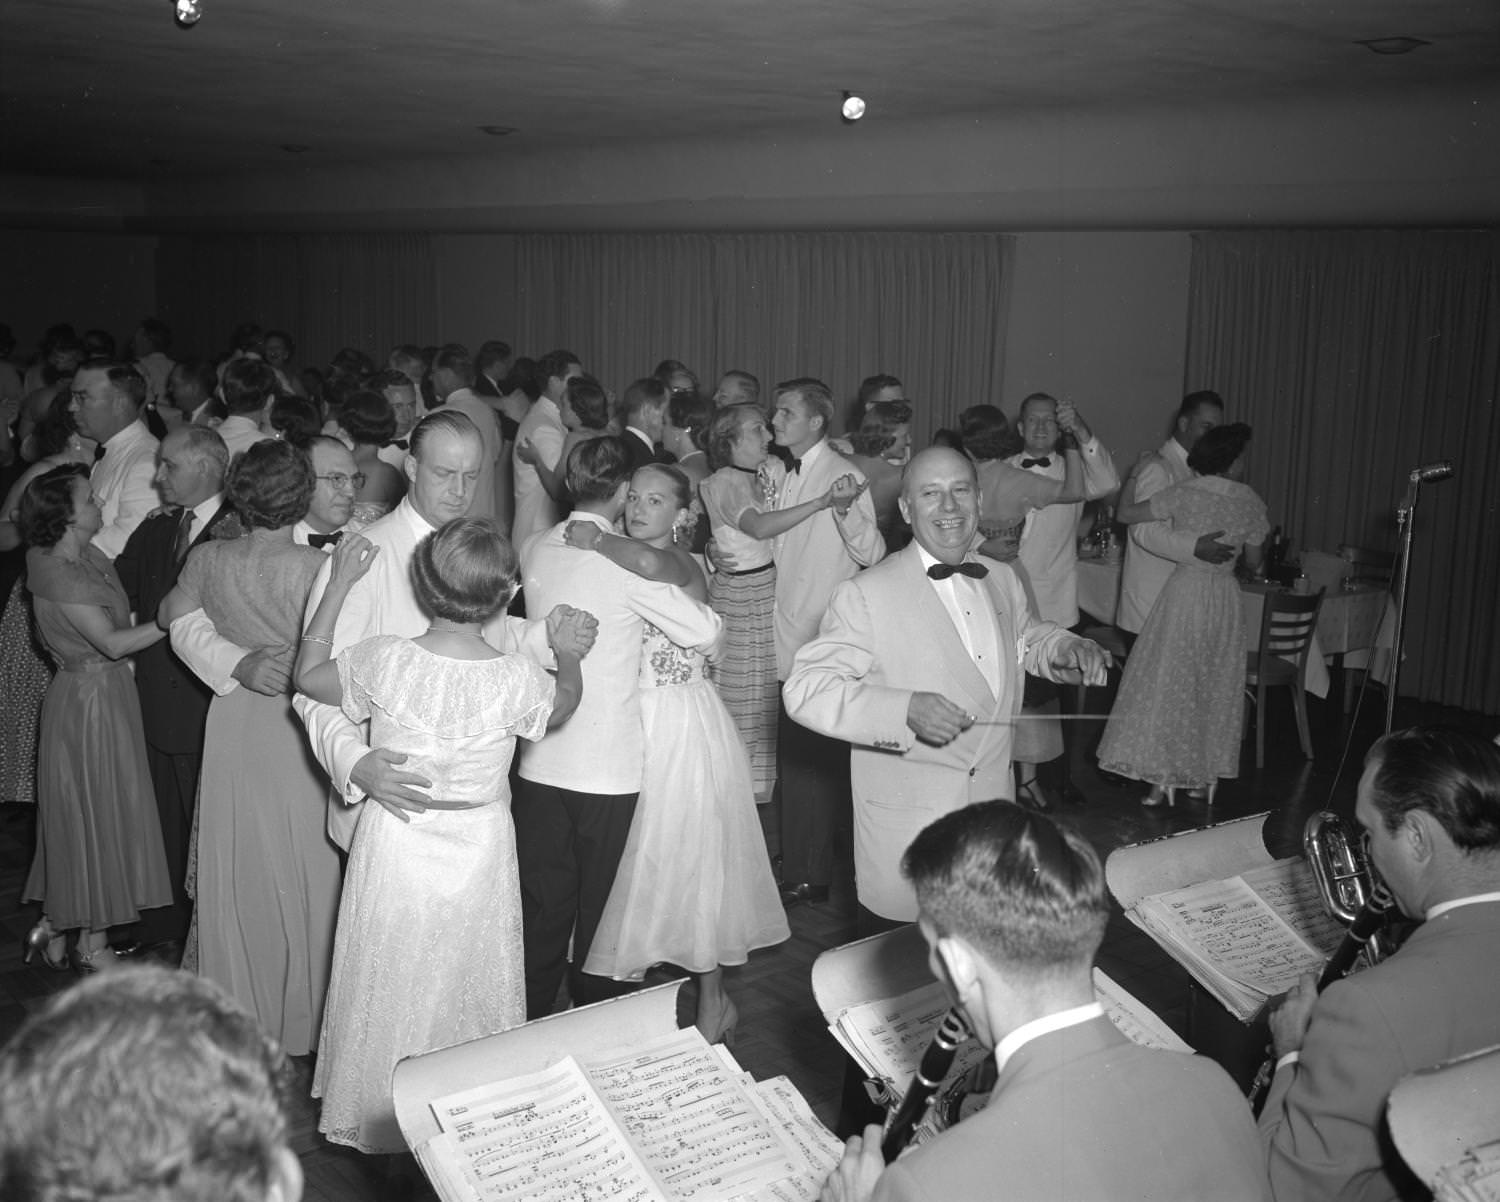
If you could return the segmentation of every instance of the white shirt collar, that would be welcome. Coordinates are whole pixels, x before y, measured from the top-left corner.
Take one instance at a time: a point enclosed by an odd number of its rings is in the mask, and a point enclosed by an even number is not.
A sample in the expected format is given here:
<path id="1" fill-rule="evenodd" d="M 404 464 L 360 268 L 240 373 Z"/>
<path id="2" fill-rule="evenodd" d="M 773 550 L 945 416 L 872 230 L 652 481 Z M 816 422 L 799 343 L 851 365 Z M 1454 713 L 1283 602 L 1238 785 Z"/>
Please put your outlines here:
<path id="1" fill-rule="evenodd" d="M 1104 1014 L 1103 1006 L 1098 1001 L 1051 1014 L 1022 1025 L 1011 1032 L 1000 1041 L 995 1050 L 997 1071 L 1002 1071 L 1010 1058 L 1024 1045 L 1044 1035 L 1089 1021 Z"/>
<path id="2" fill-rule="evenodd" d="M 1500 891 L 1494 891 L 1453 899 L 1433 906 L 1426 912 L 1425 919 L 1429 921 L 1452 910 L 1465 906 L 1484 903 L 1500 902 Z"/>
<path id="3" fill-rule="evenodd" d="M 568 516 L 563 525 L 573 521 L 587 521 L 591 522 L 607 533 L 614 533 L 614 525 L 600 514 L 590 511 L 574 510 Z"/>
<path id="4" fill-rule="evenodd" d="M 636 427 L 631 426 L 627 426 L 626 431 L 635 436 L 650 449 L 654 451 L 654 443 L 644 431 Z"/>
<path id="5" fill-rule="evenodd" d="M 195 529 L 211 520 L 223 504 L 224 499 L 222 493 L 216 493 L 193 507 Z"/>
<path id="6" fill-rule="evenodd" d="M 416 535 L 418 540 L 437 529 L 423 517 L 415 508 L 408 495 L 404 497 L 393 512 L 402 515 L 403 519 Z"/>
<path id="7" fill-rule="evenodd" d="M 149 429 L 142 420 L 136 419 L 116 432 L 102 444 L 106 450 L 119 447 L 124 447 L 139 440 L 143 436 L 150 437 Z"/>
<path id="8" fill-rule="evenodd" d="M 815 462 L 827 451 L 828 445 L 827 437 L 823 437 L 798 458 L 803 469 Z"/>

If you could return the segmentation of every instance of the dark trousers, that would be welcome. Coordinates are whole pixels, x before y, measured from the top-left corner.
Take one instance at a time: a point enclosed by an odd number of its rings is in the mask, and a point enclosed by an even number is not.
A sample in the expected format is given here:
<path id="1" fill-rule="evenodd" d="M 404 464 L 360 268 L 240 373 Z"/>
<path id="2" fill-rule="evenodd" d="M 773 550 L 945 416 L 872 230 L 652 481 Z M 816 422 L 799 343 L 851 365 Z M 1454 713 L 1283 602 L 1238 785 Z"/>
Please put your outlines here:
<path id="1" fill-rule="evenodd" d="M 782 701 L 778 701 L 777 773 L 781 807 L 781 829 L 782 879 L 789 887 L 801 884 L 828 885 L 832 879 L 834 831 L 839 817 L 851 812 L 850 752 L 848 743 L 821 735 L 791 720 Z"/>
<path id="2" fill-rule="evenodd" d="M 520 873 L 528 1020 L 549 1015 L 566 972 L 573 1004 L 587 1004 L 639 988 L 581 972 L 611 888 L 632 821 L 639 793 L 600 796 L 521 780 L 512 805 Z M 574 947 L 570 972 L 567 957 L 570 935 Z"/>
<path id="3" fill-rule="evenodd" d="M 173 893 L 172 905 L 142 911 L 135 935 L 146 945 L 171 940 L 182 941 L 187 933 L 192 906 L 184 886 L 193 818 L 202 759 L 200 752 L 174 754 L 161 751 L 147 743 L 146 749 L 149 769 L 153 784 L 167 866 Z"/>

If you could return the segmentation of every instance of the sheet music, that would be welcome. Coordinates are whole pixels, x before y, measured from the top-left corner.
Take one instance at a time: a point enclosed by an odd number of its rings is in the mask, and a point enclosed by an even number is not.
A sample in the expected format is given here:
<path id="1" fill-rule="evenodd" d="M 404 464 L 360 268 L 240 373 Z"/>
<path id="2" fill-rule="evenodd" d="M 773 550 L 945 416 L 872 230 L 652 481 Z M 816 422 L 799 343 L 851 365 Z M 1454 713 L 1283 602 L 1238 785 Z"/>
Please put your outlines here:
<path id="1" fill-rule="evenodd" d="M 1312 870 L 1304 859 L 1292 856 L 1242 873 L 1241 878 L 1273 908 L 1299 936 L 1327 956 L 1337 948 L 1345 933 L 1345 928 L 1329 914 Z"/>
<path id="2" fill-rule="evenodd" d="M 1459 1162 L 1440 1168 L 1434 1180 L 1435 1202 L 1500 1202 L 1500 1141 L 1469 1150 Z"/>
<path id="3" fill-rule="evenodd" d="M 905 1093 L 940 1021 L 952 1005 L 940 983 L 935 981 L 904 994 L 849 1007 L 837 1015 L 829 1030 L 865 1071 L 890 1083 L 897 1093 Z M 988 1051 L 972 1039 L 958 1049 L 949 1077 L 962 1075 L 988 1055 Z"/>
<path id="4" fill-rule="evenodd" d="M 749 1094 L 695 1029 L 690 1028 L 622 1057 L 589 1065 L 586 1076 L 640 1151 L 644 1161 L 675 1199 L 721 1199 L 762 1190 L 778 1180 L 796 1175 L 801 1166 Z"/>
<path id="5" fill-rule="evenodd" d="M 1096 996 L 1110 1019 L 1121 1032 L 1134 1042 L 1143 1046 L 1169 1051 L 1192 1052 L 1192 1048 L 1167 1026 L 1159 1016 L 1100 969 L 1094 968 L 1093 980 Z"/>
<path id="6" fill-rule="evenodd" d="M 1323 954 L 1299 934 L 1240 876 L 1224 880 L 1203 882 L 1143 899 L 1136 908 L 1147 929 L 1165 941 L 1188 968 L 1241 1018 L 1248 1018 L 1265 999 L 1287 990 L 1303 972 L 1321 966 Z"/>
<path id="7" fill-rule="evenodd" d="M 824 1183 L 837 1165 L 844 1146 L 815 1116 L 805 1099 L 788 1078 L 781 1076 L 756 1084 L 753 1094 L 772 1124 L 794 1143 L 803 1170 L 794 1176 L 775 1183 L 753 1196 L 754 1202 L 815 1202 Z"/>
<path id="8" fill-rule="evenodd" d="M 616 1125 L 579 1065 L 571 1057 L 539 1072 L 457 1093 L 434 1101 L 431 1108 L 443 1134 L 428 1145 L 432 1156 L 457 1155 L 457 1166 L 473 1198 L 481 1202 L 520 1199 L 562 1202 L 568 1199 L 664 1202 L 665 1195 L 653 1180 L 650 1171 Z"/>

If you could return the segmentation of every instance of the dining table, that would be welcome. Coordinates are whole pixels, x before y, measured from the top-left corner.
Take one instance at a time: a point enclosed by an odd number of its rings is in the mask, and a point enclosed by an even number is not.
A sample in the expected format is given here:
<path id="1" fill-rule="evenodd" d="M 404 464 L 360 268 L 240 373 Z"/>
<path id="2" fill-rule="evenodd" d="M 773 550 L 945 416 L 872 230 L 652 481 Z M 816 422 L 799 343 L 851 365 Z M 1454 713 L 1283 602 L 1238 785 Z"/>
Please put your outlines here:
<path id="1" fill-rule="evenodd" d="M 1368 667 L 1375 679 L 1383 679 L 1388 669 L 1392 607 L 1389 590 L 1377 584 L 1325 591 L 1307 661 L 1303 683 L 1307 691 L 1323 699 L 1330 689 L 1329 661 L 1343 668 Z M 1116 558 L 1080 556 L 1077 566 L 1077 599 L 1080 610 L 1104 623 L 1114 624 L 1123 564 Z M 1265 580 L 1239 580 L 1248 641 L 1253 646 L 1259 636 L 1265 595 L 1287 588 Z"/>

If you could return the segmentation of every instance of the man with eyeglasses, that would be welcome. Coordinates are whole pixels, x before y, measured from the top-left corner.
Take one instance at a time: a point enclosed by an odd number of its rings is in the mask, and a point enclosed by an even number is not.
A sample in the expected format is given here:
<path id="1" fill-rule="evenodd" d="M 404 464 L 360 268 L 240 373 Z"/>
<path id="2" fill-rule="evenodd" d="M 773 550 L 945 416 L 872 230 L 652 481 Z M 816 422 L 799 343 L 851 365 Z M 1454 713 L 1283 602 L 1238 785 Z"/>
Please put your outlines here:
<path id="1" fill-rule="evenodd" d="M 360 530 L 364 524 L 351 520 L 355 498 L 364 481 L 364 475 L 358 472 L 352 454 L 339 439 L 324 435 L 312 440 L 309 447 L 316 483 L 306 516 L 295 524 L 292 536 L 294 542 L 317 547 L 329 554 L 345 533 Z"/>

